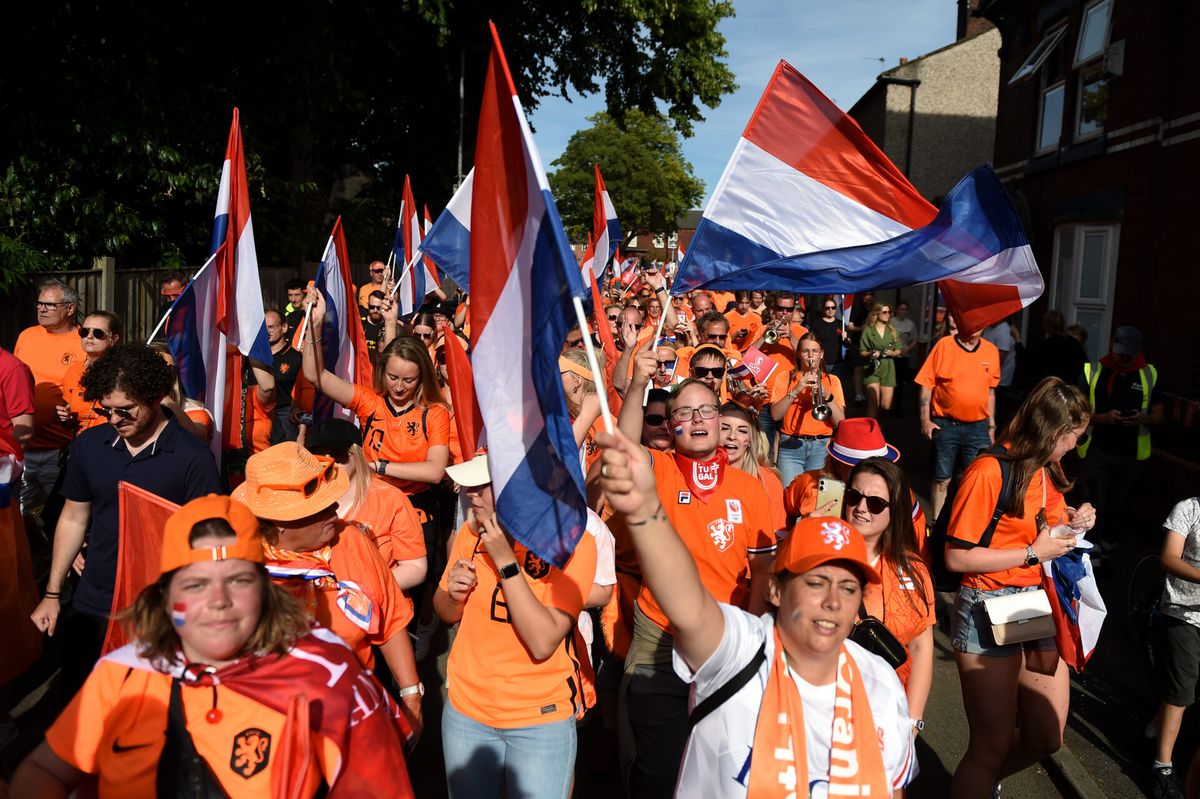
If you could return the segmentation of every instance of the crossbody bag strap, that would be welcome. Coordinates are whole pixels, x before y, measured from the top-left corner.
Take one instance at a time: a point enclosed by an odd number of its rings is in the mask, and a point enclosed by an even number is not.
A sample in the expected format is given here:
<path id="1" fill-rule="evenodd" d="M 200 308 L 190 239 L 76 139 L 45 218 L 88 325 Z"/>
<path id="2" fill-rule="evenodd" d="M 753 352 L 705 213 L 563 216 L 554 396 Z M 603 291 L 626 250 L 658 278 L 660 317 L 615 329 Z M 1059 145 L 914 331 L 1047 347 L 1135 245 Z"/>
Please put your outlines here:
<path id="1" fill-rule="evenodd" d="M 693 708 L 689 718 L 689 730 L 694 729 L 697 724 L 723 704 L 749 682 L 765 661 L 765 639 L 755 654 L 745 666 L 716 691 Z"/>

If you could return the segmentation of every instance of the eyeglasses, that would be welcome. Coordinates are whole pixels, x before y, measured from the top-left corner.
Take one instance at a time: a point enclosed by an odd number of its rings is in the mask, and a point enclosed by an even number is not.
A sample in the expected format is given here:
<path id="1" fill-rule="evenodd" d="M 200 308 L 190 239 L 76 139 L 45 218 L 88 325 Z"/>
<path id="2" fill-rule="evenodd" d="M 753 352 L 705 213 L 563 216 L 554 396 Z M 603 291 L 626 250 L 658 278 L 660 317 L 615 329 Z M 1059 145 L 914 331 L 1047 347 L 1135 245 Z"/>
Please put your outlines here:
<path id="1" fill-rule="evenodd" d="M 682 407 L 676 408 L 671 411 L 671 418 L 677 422 L 688 422 L 694 420 L 697 414 L 701 420 L 711 420 L 717 416 L 719 409 L 717 405 L 713 404 L 706 404 L 698 407 Z"/>
<path id="2" fill-rule="evenodd" d="M 80 327 L 78 329 L 79 337 L 84 340 L 90 336 L 96 340 L 103 341 L 109 337 L 109 333 L 101 328 L 96 328 Z"/>
<path id="3" fill-rule="evenodd" d="M 652 427 L 656 427 L 662 425 L 667 420 L 667 416 L 662 414 L 646 414 L 644 417 L 644 423 Z"/>
<path id="4" fill-rule="evenodd" d="M 567 339 L 565 342 L 566 346 L 572 348 L 583 348 L 583 338 L 581 337 L 576 339 Z"/>
<path id="5" fill-rule="evenodd" d="M 99 415 L 107 419 L 111 420 L 112 415 L 116 414 L 120 420 L 132 420 L 136 414 L 133 408 L 119 408 L 115 407 L 111 409 L 99 404 L 94 407 L 94 411 Z"/>
<path id="6" fill-rule="evenodd" d="M 865 495 L 853 488 L 847 488 L 844 493 L 846 507 L 851 508 L 856 507 L 865 500 L 869 512 L 874 515 L 878 515 L 890 507 L 890 502 L 881 497 Z"/>
<path id="7" fill-rule="evenodd" d="M 36 301 L 35 306 L 40 309 L 54 310 L 61 306 L 72 304 L 67 302 L 56 302 Z"/>
<path id="8" fill-rule="evenodd" d="M 728 340 L 728 334 L 720 334 L 710 333 L 705 335 L 708 341 L 717 342 L 724 342 Z"/>
<path id="9" fill-rule="evenodd" d="M 261 484 L 256 487 L 256 491 L 261 491 L 265 489 L 294 491 L 300 492 L 305 499 L 310 498 L 318 489 L 322 485 L 331 481 L 336 473 L 336 461 L 331 457 L 320 455 L 314 455 L 318 462 L 324 464 L 324 469 L 314 477 L 300 484 L 288 483 L 279 483 Z"/>
<path id="10" fill-rule="evenodd" d="M 692 377 L 703 379 L 709 377 L 720 379 L 724 377 L 726 371 L 726 367 L 709 367 L 691 366 Z M 703 417 L 707 419 L 712 417 Z"/>

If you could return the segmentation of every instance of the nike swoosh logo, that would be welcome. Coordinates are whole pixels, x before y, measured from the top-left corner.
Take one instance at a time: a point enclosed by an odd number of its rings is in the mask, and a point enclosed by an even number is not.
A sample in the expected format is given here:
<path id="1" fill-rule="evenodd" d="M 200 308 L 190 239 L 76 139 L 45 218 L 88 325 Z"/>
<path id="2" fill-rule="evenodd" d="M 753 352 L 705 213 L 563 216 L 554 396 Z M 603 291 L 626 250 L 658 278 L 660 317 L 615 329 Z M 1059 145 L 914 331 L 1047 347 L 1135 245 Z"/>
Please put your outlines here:
<path id="1" fill-rule="evenodd" d="M 122 753 L 150 746 L 150 743 L 146 743 L 128 746 L 123 746 L 119 744 L 119 741 L 114 740 L 112 747 L 112 751 L 115 753 Z"/>

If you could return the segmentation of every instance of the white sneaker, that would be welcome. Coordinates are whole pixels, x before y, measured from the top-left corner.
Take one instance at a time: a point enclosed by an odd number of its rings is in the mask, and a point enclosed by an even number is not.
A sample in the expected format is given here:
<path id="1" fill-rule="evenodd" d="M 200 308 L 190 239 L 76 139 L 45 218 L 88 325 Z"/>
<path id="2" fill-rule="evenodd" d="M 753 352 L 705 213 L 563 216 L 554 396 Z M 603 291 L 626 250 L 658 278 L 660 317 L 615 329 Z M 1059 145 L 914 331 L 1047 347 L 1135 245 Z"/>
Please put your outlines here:
<path id="1" fill-rule="evenodd" d="M 414 657 L 417 662 L 423 661 L 428 656 L 430 649 L 432 637 L 438 626 L 438 620 L 436 615 L 432 615 L 429 622 L 418 622 L 415 634 L 410 634 L 413 640 Z"/>

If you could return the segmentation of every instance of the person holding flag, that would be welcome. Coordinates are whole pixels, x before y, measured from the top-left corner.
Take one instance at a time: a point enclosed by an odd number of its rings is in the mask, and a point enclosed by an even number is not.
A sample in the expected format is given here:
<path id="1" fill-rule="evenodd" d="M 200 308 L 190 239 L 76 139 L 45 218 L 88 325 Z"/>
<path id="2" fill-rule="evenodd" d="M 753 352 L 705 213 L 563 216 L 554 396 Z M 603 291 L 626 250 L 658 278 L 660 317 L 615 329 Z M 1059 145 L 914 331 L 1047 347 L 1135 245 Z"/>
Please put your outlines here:
<path id="1" fill-rule="evenodd" d="M 124 616 L 135 641 L 105 656 L 35 751 L 18 766 L 11 788 L 13 798 L 67 796 L 91 774 L 98 779 L 98 797 L 210 796 L 249 797 L 363 796 L 387 784 L 389 796 L 412 797 L 403 750 L 412 733 L 392 700 L 340 640 L 321 629 L 312 629 L 301 606 L 268 578 L 258 520 L 248 508 L 227 496 L 207 495 L 185 504 L 165 523 L 159 579 L 144 589 Z"/>

